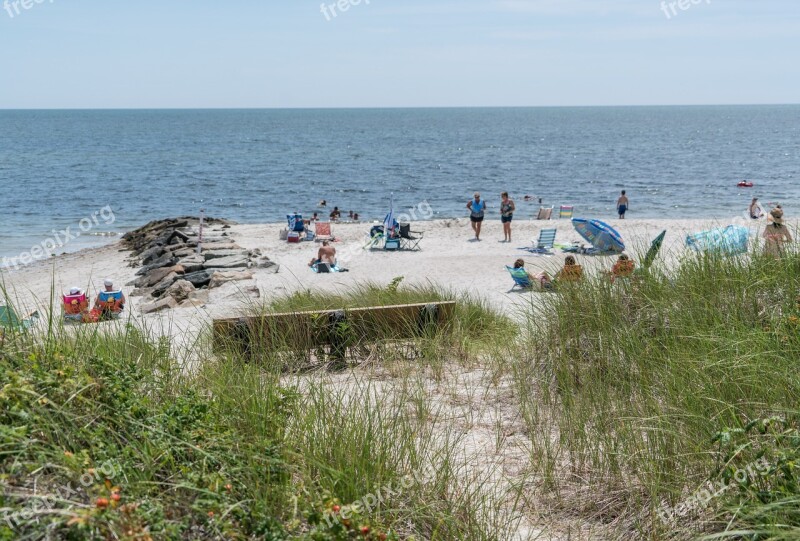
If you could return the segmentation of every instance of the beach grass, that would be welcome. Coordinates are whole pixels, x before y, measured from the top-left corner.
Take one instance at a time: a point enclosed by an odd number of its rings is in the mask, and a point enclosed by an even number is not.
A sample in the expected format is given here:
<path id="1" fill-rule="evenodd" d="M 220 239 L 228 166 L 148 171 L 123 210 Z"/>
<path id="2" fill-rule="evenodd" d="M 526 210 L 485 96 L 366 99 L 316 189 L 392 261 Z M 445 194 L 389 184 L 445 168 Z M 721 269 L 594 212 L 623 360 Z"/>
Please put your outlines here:
<path id="1" fill-rule="evenodd" d="M 794 417 L 800 398 L 800 377 L 796 368 L 800 355 L 800 258 L 794 252 L 778 261 L 766 257 L 695 255 L 684 257 L 669 273 L 657 268 L 614 283 L 600 277 L 562 290 L 543 299 L 543 309 L 529 315 L 531 363 L 523 362 L 513 370 L 532 440 L 532 463 L 552 497 L 570 510 L 659 538 L 692 538 L 705 533 L 762 528 L 753 517 L 761 513 L 770 516 L 769 501 L 740 500 L 739 491 L 730 489 L 710 498 L 694 498 L 697 489 L 716 480 L 724 468 L 748 466 L 744 458 L 759 459 L 755 454 L 722 448 L 720 434 L 738 433 L 755 420 L 777 416 L 780 420 Z M 793 526 L 773 524 L 759 535 L 729 534 L 732 539 L 797 539 L 796 519 Z M 785 466 L 787 475 L 797 476 L 797 466 Z M 780 531 L 794 531 L 787 538 Z M 781 453 L 775 448 L 766 455 Z"/>
<path id="2" fill-rule="evenodd" d="M 0 539 L 36 539 L 48 536 L 67 539 L 287 539 L 307 540 L 460 539 L 502 540 L 511 538 L 518 515 L 512 503 L 518 499 L 516 488 L 497 485 L 494 469 L 474 468 L 463 457 L 463 432 L 452 425 L 452 413 L 430 398 L 426 374 L 409 366 L 383 385 L 373 379 L 378 375 L 369 371 L 294 375 L 241 358 L 207 357 L 208 351 L 194 351 L 202 360 L 195 371 L 185 370 L 169 341 L 130 322 L 106 326 L 66 326 L 56 323 L 36 332 L 10 331 L 0 350 L 0 370 L 4 384 L 0 396 L 0 480 L 2 484 Z M 468 327 L 455 326 L 459 338 L 504 320 L 478 304 L 459 309 L 472 317 Z M 354 297 L 305 304 L 312 308 L 359 304 Z M 426 301 L 447 297 L 395 292 L 392 303 L 412 297 Z M 448 355 L 449 340 L 429 350 L 429 355 Z M 275 300 L 274 308 L 284 309 L 298 298 Z M 478 355 L 481 342 L 475 339 L 472 350 Z"/>
<path id="3" fill-rule="evenodd" d="M 256 345 L 248 352 L 213 354 L 210 332 L 187 353 L 139 320 L 91 326 L 63 326 L 53 308 L 36 332 L 8 331 L 0 349 L 0 484 L 0 539 L 259 539 L 328 540 L 361 539 L 500 540 L 538 538 L 532 523 L 549 533 L 542 538 L 799 540 L 800 388 L 800 256 L 793 252 L 779 261 L 759 256 L 690 255 L 668 268 L 655 267 L 614 283 L 602 275 L 574 284 L 560 284 L 556 293 L 534 294 L 519 314 L 498 314 L 484 300 L 434 287 L 368 283 L 340 293 L 302 292 L 242 307 L 242 315 L 253 317 L 290 312 L 456 301 L 452 325 L 429 332 L 410 332 L 404 340 L 347 342 L 346 363 L 331 367 L 311 345 L 293 341 Z M 564 524 L 591 532 L 582 537 Z"/>

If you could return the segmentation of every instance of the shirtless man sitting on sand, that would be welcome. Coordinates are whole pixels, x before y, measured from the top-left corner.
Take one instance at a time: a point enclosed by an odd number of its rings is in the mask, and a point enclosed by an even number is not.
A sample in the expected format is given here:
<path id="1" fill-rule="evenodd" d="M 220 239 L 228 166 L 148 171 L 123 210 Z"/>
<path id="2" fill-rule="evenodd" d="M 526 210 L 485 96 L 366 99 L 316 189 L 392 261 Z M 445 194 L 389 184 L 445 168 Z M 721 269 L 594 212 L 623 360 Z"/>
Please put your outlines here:
<path id="1" fill-rule="evenodd" d="M 311 260 L 309 264 L 310 267 L 318 263 L 327 263 L 331 265 L 334 265 L 336 261 L 336 251 L 335 247 L 331 246 L 329 241 L 325 240 L 320 248 L 319 248 L 317 257 Z"/>

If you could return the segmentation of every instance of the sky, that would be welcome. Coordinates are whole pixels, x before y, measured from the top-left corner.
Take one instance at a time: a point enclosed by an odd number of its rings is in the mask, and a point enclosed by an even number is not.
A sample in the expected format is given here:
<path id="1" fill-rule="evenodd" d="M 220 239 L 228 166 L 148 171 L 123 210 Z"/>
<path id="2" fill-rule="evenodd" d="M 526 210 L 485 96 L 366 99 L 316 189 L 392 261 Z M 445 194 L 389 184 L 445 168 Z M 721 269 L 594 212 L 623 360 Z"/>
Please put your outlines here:
<path id="1" fill-rule="evenodd" d="M 732 104 L 800 103 L 800 0 L 417 0 L 0 0 L 0 109 L 29 108 L 257 108 L 340 107 L 537 106 Z"/>

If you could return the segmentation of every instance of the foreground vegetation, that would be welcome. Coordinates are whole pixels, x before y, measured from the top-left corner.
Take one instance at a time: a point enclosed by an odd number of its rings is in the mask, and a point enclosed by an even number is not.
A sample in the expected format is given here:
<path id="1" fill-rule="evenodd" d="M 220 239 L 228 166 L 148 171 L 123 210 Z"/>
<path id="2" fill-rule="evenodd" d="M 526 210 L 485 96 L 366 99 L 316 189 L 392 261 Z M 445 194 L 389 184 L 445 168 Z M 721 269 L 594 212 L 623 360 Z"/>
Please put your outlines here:
<path id="1" fill-rule="evenodd" d="M 304 292 L 247 309 L 253 314 L 459 300 L 452 325 L 376 345 L 347 341 L 345 363 L 331 372 L 324 351 L 292 352 L 285 343 L 214 356 L 198 342 L 193 371 L 186 370 L 168 340 L 150 337 L 139 321 L 114 327 L 50 328 L 39 334 L 11 333 L 0 348 L 0 539 L 62 539 L 499 540 L 537 538 L 525 525 L 540 524 L 551 538 L 800 540 L 800 374 L 800 257 L 794 254 L 784 259 L 691 257 L 667 271 L 655 268 L 626 281 L 593 280 L 560 286 L 557 294 L 533 294 L 530 306 L 502 317 L 481 301 L 433 288 L 367 284 L 344 295 Z M 524 438 L 525 465 L 509 468 L 513 435 Z M 491 440 L 489 448 L 475 446 L 479 439 Z"/>
<path id="2" fill-rule="evenodd" d="M 562 289 L 559 295 L 545 296 L 542 311 L 547 318 L 531 317 L 529 321 L 534 342 L 531 362 L 516 366 L 518 386 L 532 435 L 532 462 L 544 481 L 542 490 L 568 509 L 650 538 L 671 538 L 800 539 L 798 474 L 800 451 L 797 416 L 800 393 L 800 257 L 794 254 L 782 260 L 702 256 L 687 258 L 668 273 L 656 269 L 613 284 L 600 280 Z"/>
<path id="3" fill-rule="evenodd" d="M 407 373 L 398 393 L 346 375 L 338 383 L 323 373 L 291 378 L 267 363 L 250 363 L 234 358 L 206 359 L 198 373 L 185 373 L 166 339 L 152 341 L 131 323 L 112 330 L 96 327 L 52 328 L 43 336 L 12 333 L 0 350 L 0 479 L 2 486 L 0 539 L 282 539 L 315 540 L 364 539 L 507 539 L 510 519 L 504 504 L 490 499 L 486 479 L 466 471 L 460 457 L 462 435 L 448 428 L 424 390 L 424 374 Z M 476 304 L 472 307 L 488 325 L 497 325 L 500 318 Z M 448 335 L 448 344 L 467 340 L 466 331 L 458 328 Z M 426 351 L 445 353 L 446 348 L 420 344 Z M 385 294 L 402 300 L 396 289 Z M 295 304 L 301 297 L 279 301 Z M 430 335 L 419 342 L 440 339 Z"/>

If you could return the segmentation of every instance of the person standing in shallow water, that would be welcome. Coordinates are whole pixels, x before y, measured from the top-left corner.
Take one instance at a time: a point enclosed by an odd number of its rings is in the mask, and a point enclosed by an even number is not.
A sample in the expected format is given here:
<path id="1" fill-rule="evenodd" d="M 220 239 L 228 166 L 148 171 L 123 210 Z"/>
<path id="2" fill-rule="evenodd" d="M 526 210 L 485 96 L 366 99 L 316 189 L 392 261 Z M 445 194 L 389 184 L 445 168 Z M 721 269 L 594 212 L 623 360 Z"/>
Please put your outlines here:
<path id="1" fill-rule="evenodd" d="M 620 220 L 621 219 L 625 219 L 625 214 L 629 208 L 629 200 L 626 194 L 626 190 L 622 190 L 617 202 L 617 207 Z"/>
<path id="2" fill-rule="evenodd" d="M 472 228 L 475 234 L 474 241 L 480 241 L 480 236 L 482 224 L 485 215 L 486 207 L 486 202 L 481 200 L 481 196 L 479 192 L 475 192 L 473 199 L 467 203 L 467 208 L 471 211 L 470 218 Z"/>

